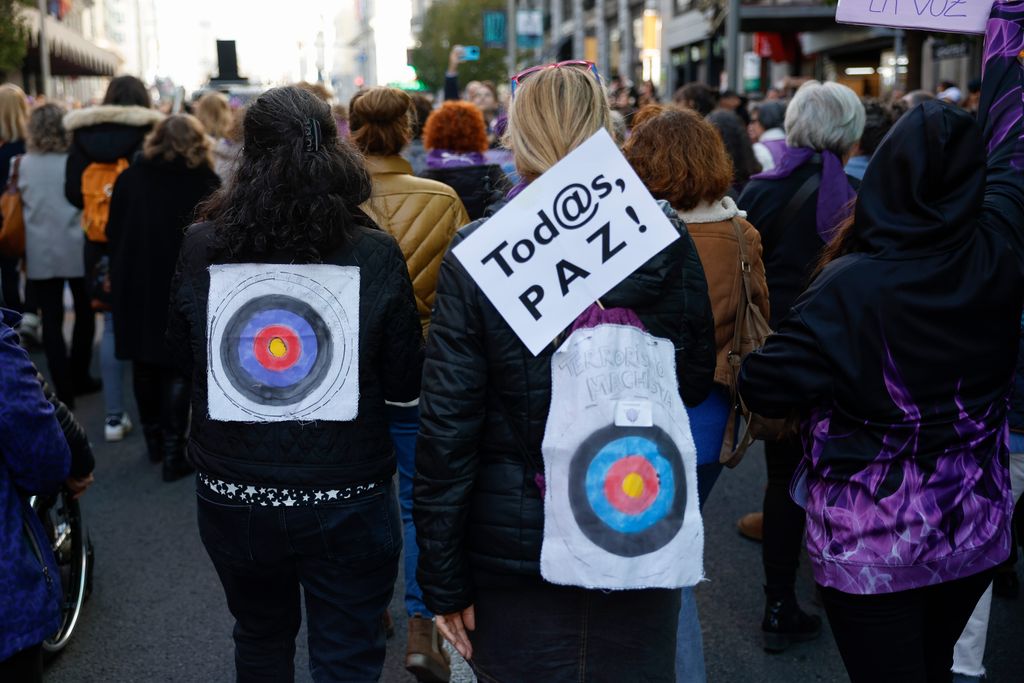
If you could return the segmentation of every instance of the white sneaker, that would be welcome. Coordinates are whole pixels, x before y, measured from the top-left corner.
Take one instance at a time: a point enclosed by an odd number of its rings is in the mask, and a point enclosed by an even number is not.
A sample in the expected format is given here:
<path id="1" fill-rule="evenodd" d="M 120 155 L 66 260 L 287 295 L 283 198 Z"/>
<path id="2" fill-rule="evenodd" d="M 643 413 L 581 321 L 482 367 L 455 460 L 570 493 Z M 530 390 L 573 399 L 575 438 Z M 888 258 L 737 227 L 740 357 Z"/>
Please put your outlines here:
<path id="1" fill-rule="evenodd" d="M 37 346 L 42 345 L 41 319 L 37 314 L 31 313 L 24 313 L 21 321 L 17 327 L 17 331 L 24 344 L 31 344 Z"/>
<path id="2" fill-rule="evenodd" d="M 119 416 L 115 415 L 107 416 L 104 429 L 105 440 L 108 442 L 114 442 L 121 441 L 128 432 L 132 431 L 132 424 L 127 413 L 123 413 Z"/>

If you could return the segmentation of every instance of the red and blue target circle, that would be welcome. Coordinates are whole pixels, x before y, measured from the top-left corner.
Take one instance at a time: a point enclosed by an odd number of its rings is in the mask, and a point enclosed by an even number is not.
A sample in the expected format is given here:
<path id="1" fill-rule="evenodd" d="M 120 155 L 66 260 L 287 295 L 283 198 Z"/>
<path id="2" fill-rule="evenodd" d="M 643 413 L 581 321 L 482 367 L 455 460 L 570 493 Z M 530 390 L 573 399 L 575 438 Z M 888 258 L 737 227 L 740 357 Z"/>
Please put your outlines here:
<path id="1" fill-rule="evenodd" d="M 666 545 L 678 534 L 682 526 L 686 503 L 685 473 L 679 452 L 670 436 L 659 428 L 617 427 L 613 425 L 600 429 L 583 441 L 570 463 L 570 506 L 581 531 L 598 546 L 616 555 L 634 557 L 653 552 Z"/>
<path id="2" fill-rule="evenodd" d="M 293 385 L 308 375 L 315 363 L 318 350 L 317 337 L 310 324 L 302 317 L 290 311 L 278 308 L 270 308 L 253 314 L 243 328 L 238 340 L 239 365 L 253 378 L 271 387 L 285 387 Z"/>
<path id="3" fill-rule="evenodd" d="M 220 355 L 226 378 L 237 391 L 254 402 L 269 406 L 292 405 L 310 396 L 326 379 L 334 349 L 331 335 L 323 319 L 309 304 L 294 297 L 274 294 L 255 297 L 240 307 L 230 316 L 220 343 Z"/>
<path id="4" fill-rule="evenodd" d="M 586 488 L 588 500 L 596 515 L 612 530 L 622 533 L 636 533 L 648 529 L 665 516 L 675 495 L 672 468 L 652 441 L 637 435 L 614 440 L 603 447 L 588 466 Z"/>

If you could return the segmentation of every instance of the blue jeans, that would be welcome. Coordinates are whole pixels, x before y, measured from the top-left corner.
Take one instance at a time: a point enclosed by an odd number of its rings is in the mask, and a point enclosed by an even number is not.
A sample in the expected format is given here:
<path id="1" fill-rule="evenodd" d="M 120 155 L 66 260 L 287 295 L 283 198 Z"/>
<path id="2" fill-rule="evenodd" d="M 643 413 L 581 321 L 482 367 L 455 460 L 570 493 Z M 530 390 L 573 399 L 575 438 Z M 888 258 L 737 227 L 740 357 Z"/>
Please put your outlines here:
<path id="1" fill-rule="evenodd" d="M 723 467 L 718 461 L 729 412 L 728 398 L 723 388 L 716 386 L 707 400 L 699 406 L 688 410 L 698 454 L 697 483 L 700 509 L 704 507 L 711 490 L 721 473 Z M 694 588 L 682 588 L 681 603 L 677 630 L 676 653 L 676 683 L 704 683 L 706 675 L 701 628 Z"/>
<path id="2" fill-rule="evenodd" d="M 200 535 L 223 586 L 229 609 L 236 621 L 234 631 L 236 672 L 238 681 L 290 681 L 294 679 L 295 639 L 301 624 L 300 587 L 304 593 L 307 617 L 310 673 L 314 681 L 377 681 L 381 676 L 387 647 L 381 619 L 393 592 L 401 548 L 398 512 L 392 485 L 382 491 L 341 504 L 304 507 L 267 507 L 214 499 L 208 492 L 198 492 L 198 523 Z"/>
<path id="3" fill-rule="evenodd" d="M 419 418 L 418 407 L 389 407 L 390 431 L 398 462 L 399 482 L 399 496 L 404 534 L 404 550 L 405 606 L 408 615 L 419 614 L 427 618 L 433 618 L 433 613 L 428 610 L 423 601 L 423 595 L 416 578 L 418 555 L 415 527 L 412 514 L 413 502 L 413 489 L 415 474 L 415 457 Z"/>
<path id="4" fill-rule="evenodd" d="M 112 313 L 108 311 L 103 313 L 103 332 L 101 340 L 100 356 L 104 398 L 107 416 L 121 416 L 124 410 L 123 386 L 125 369 L 127 362 L 118 360 L 115 355 L 114 323 Z"/>

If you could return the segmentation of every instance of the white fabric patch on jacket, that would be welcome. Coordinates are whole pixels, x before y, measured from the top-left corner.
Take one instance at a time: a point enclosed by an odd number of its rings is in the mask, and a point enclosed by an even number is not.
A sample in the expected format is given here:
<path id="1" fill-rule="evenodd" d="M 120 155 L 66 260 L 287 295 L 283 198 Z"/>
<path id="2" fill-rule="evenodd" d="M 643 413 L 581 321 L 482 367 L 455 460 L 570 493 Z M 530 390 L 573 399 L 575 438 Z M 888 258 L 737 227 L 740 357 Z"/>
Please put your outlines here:
<path id="1" fill-rule="evenodd" d="M 551 408 L 542 444 L 545 473 L 545 514 L 540 573 L 551 583 L 597 589 L 675 588 L 696 585 L 703 577 L 703 532 L 696 485 L 696 450 L 687 413 L 679 395 L 673 343 L 631 326 L 606 324 L 575 331 L 553 356 Z"/>
<path id="2" fill-rule="evenodd" d="M 351 421 L 357 417 L 359 396 L 359 268 L 353 266 L 257 264 L 210 265 L 207 341 L 208 363 L 208 413 L 211 420 L 242 422 L 317 421 Z"/>

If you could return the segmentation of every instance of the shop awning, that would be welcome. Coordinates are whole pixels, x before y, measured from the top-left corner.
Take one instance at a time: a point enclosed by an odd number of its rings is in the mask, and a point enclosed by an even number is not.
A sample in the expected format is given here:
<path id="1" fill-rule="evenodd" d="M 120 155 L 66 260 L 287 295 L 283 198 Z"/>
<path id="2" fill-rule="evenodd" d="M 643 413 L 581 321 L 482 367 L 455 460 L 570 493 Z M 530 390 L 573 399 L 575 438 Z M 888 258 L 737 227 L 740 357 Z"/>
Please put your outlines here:
<path id="1" fill-rule="evenodd" d="M 46 34 L 49 47 L 52 76 L 113 76 L 122 62 L 121 57 L 114 52 L 98 46 L 51 16 L 46 16 Z M 29 29 L 29 48 L 26 57 L 26 67 L 31 71 L 37 71 L 39 67 L 39 42 L 40 14 L 36 8 L 24 8 L 22 11 Z"/>
<path id="2" fill-rule="evenodd" d="M 741 0 L 740 27 L 741 32 L 771 32 L 786 33 L 821 30 L 835 27 L 835 6 L 812 0 Z"/>

